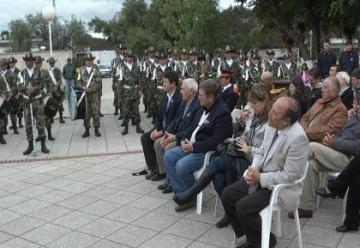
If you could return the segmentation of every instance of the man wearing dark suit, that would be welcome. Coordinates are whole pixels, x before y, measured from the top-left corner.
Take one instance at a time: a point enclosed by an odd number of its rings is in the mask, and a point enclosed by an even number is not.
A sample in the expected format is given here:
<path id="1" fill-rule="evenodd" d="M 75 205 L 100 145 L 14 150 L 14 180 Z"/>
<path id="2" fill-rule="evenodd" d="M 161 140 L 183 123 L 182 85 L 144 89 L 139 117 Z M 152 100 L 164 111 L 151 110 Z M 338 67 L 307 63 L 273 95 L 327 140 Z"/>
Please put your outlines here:
<path id="1" fill-rule="evenodd" d="M 306 167 L 308 148 L 309 142 L 304 131 L 301 126 L 297 121 L 300 115 L 300 108 L 296 100 L 288 97 L 279 97 L 273 105 L 269 113 L 268 124 L 265 131 L 264 141 L 259 149 L 255 154 L 251 167 L 245 171 L 244 177 L 233 184 L 226 187 L 222 192 L 221 197 L 225 212 L 228 216 L 235 233 L 238 238 L 246 234 L 247 242 L 237 247 L 245 248 L 261 247 L 261 218 L 259 214 L 261 210 L 268 206 L 272 192 L 273 187 L 278 184 L 289 183 L 293 183 L 304 175 Z M 293 209 L 297 207 L 302 188 L 302 185 L 297 185 L 287 189 L 283 189 L 278 199 L 279 205 L 286 209 Z M 275 236 L 271 234 L 269 247 L 273 248 L 276 244 Z"/>
<path id="2" fill-rule="evenodd" d="M 185 192 L 188 188 L 192 186 L 195 181 L 193 173 L 202 167 L 206 153 L 215 150 L 217 146 L 232 135 L 232 121 L 230 113 L 226 105 L 219 99 L 218 85 L 214 79 L 209 79 L 202 82 L 200 85 L 198 98 L 201 106 L 202 106 L 196 114 L 194 120 L 191 125 L 180 139 L 181 141 L 178 146 L 166 152 L 164 157 L 164 161 L 169 181 L 174 193 L 178 193 Z M 190 208 L 196 203 L 192 201 L 188 204 L 176 207 L 175 210 L 180 211 Z"/>
<path id="3" fill-rule="evenodd" d="M 146 179 L 159 180 L 165 177 L 165 175 L 159 175 L 154 147 L 154 142 L 163 135 L 166 129 L 174 119 L 176 115 L 179 106 L 181 102 L 181 98 L 180 91 L 178 88 L 178 77 L 176 73 L 171 71 L 165 72 L 163 83 L 164 91 L 167 93 L 161 98 L 160 106 L 154 126 L 154 128 L 152 131 L 144 133 L 141 138 L 141 141 L 147 166 L 147 168 L 150 172 L 146 177 Z M 134 175 L 144 174 L 144 170 Z"/>
<path id="4" fill-rule="evenodd" d="M 336 64 L 336 57 L 334 53 L 330 51 L 331 45 L 329 40 L 325 40 L 323 43 L 323 52 L 321 52 L 318 58 L 317 62 L 317 66 L 319 69 L 320 74 L 321 78 L 325 78 L 329 75 L 329 71 L 331 66 Z"/>
<path id="5" fill-rule="evenodd" d="M 164 161 L 164 153 L 168 150 L 176 146 L 177 143 L 180 143 L 180 139 L 184 134 L 187 129 L 192 123 L 194 119 L 196 113 L 200 107 L 199 102 L 197 97 L 198 91 L 198 83 L 194 79 L 190 78 L 182 80 L 181 90 L 181 94 L 183 100 L 178 110 L 176 117 L 169 126 L 165 132 L 165 135 L 155 141 L 154 146 L 157 161 L 158 169 L 160 175 L 165 174 Z M 168 181 L 158 186 L 159 190 L 163 190 L 163 193 L 169 193 L 172 191 L 171 187 L 168 183 Z"/>
<path id="6" fill-rule="evenodd" d="M 239 97 L 233 90 L 233 86 L 231 83 L 232 76 L 233 72 L 232 71 L 224 70 L 225 69 L 221 70 L 220 81 L 221 86 L 219 90 L 221 100 L 227 105 L 230 112 L 232 112 L 236 105 Z"/>
<path id="7" fill-rule="evenodd" d="M 352 109 L 353 107 L 353 96 L 354 92 L 352 87 L 350 84 L 350 77 L 348 73 L 344 71 L 343 71 L 336 73 L 336 77 L 340 84 L 340 91 L 339 96 L 340 94 L 341 101 L 345 106 L 347 109 L 348 110 Z"/>

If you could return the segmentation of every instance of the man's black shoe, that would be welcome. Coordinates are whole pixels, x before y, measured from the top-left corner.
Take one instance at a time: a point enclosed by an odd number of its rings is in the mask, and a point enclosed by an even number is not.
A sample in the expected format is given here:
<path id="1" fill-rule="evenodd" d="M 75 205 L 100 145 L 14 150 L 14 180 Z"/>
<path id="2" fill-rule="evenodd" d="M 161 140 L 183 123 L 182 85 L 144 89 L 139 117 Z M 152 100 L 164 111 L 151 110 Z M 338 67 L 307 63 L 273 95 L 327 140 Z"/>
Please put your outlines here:
<path id="1" fill-rule="evenodd" d="M 146 175 L 145 178 L 145 179 L 150 180 L 151 178 L 152 177 L 156 175 L 158 173 L 154 170 L 153 170 L 149 173 L 151 174 Z"/>
<path id="2" fill-rule="evenodd" d="M 171 186 L 169 185 L 164 189 L 163 188 L 162 193 L 167 194 L 168 193 L 172 193 L 173 191 Z"/>
<path id="3" fill-rule="evenodd" d="M 163 179 L 166 178 L 166 174 L 165 173 L 163 174 L 159 174 L 157 173 L 151 177 L 150 180 L 153 181 L 158 181 Z"/>
<path id="4" fill-rule="evenodd" d="M 192 208 L 195 207 L 196 203 L 196 201 L 191 201 L 193 202 L 190 202 L 186 204 L 182 205 L 178 205 L 175 207 L 175 211 L 177 212 L 181 212 Z"/>
<path id="5" fill-rule="evenodd" d="M 167 181 L 164 183 L 157 186 L 159 187 L 156 187 L 160 190 L 164 190 L 167 186 L 168 188 L 169 182 Z"/>
<path id="6" fill-rule="evenodd" d="M 223 228 L 227 227 L 230 223 L 229 220 L 228 216 L 225 214 L 221 220 L 216 223 L 216 227 L 220 229 Z"/>
<path id="7" fill-rule="evenodd" d="M 315 193 L 325 198 L 330 198 L 330 197 L 334 199 L 336 198 L 336 195 L 330 191 L 326 189 L 328 188 L 325 187 L 321 188 L 315 189 Z"/>
<path id="8" fill-rule="evenodd" d="M 132 176 L 138 176 L 147 175 L 148 173 L 147 169 L 145 169 L 141 170 L 142 171 L 132 173 Z"/>
<path id="9" fill-rule="evenodd" d="M 339 232 L 345 232 L 354 231 L 358 231 L 358 227 L 348 227 L 348 226 L 344 224 L 345 225 L 342 225 L 338 227 L 336 227 L 336 231 Z"/>

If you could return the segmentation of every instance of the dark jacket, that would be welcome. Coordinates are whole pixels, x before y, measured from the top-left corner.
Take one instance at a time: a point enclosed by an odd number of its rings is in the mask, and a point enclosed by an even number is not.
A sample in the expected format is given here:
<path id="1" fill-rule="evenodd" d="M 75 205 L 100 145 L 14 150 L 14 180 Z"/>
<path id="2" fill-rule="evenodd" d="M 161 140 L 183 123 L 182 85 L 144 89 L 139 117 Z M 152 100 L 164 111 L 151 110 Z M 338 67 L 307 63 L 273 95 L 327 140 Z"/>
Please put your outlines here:
<path id="1" fill-rule="evenodd" d="M 206 120 L 200 128 L 197 133 L 195 137 L 196 140 L 193 144 L 193 153 L 205 153 L 209 151 L 214 151 L 220 143 L 223 143 L 226 138 L 231 138 L 233 130 L 232 123 L 232 119 L 229 111 L 227 107 L 221 100 L 222 99 L 217 99 L 213 105 L 210 109 L 200 108 L 197 112 L 191 126 L 187 130 L 183 138 L 190 140 L 193 132 L 196 128 L 202 116 L 204 111 L 210 112 Z"/>
<path id="2" fill-rule="evenodd" d="M 345 52 L 347 51 L 342 52 L 339 58 L 339 61 L 340 71 L 346 71 L 350 76 L 354 69 L 359 68 L 359 61 L 358 54 L 353 50 L 349 51 L 351 52 Z"/>
<path id="3" fill-rule="evenodd" d="M 64 78 L 64 79 L 69 80 L 75 80 L 76 78 L 76 70 L 75 65 L 71 63 L 69 65 L 68 63 L 64 65 L 63 69 L 62 74 Z"/>
<path id="4" fill-rule="evenodd" d="M 219 90 L 220 97 L 223 102 L 228 106 L 230 112 L 232 112 L 235 107 L 238 100 L 238 95 L 233 91 L 233 87 L 232 86 L 228 88 L 223 92 L 221 88 Z"/>
<path id="5" fill-rule="evenodd" d="M 181 90 L 177 89 L 172 97 L 169 107 L 167 108 L 168 97 L 166 93 L 161 99 L 160 106 L 158 111 L 156 120 L 154 126 L 155 129 L 160 130 L 165 130 L 168 125 L 173 121 L 175 117 L 182 100 L 181 96 L 180 91 Z M 164 122 L 165 119 L 165 126 L 163 126 Z"/>
<path id="6" fill-rule="evenodd" d="M 354 96 L 353 90 L 351 86 L 349 86 L 341 95 L 341 100 L 344 105 L 345 105 L 348 110 L 352 109 L 353 98 Z"/>
<path id="7" fill-rule="evenodd" d="M 330 67 L 333 65 L 336 65 L 336 57 L 333 52 L 326 53 L 324 50 L 319 56 L 317 61 L 317 65 L 319 69 L 320 75 L 323 78 L 327 77 L 329 74 Z"/>
<path id="8" fill-rule="evenodd" d="M 189 126 L 193 123 L 195 115 L 197 112 L 201 107 L 199 104 L 198 98 L 195 96 L 193 100 L 191 101 L 190 105 L 185 114 L 184 115 L 185 108 L 187 103 L 183 100 L 178 110 L 175 118 L 167 128 L 167 131 L 170 133 L 175 134 L 177 144 L 178 142 L 179 144 L 186 131 Z"/>
<path id="9" fill-rule="evenodd" d="M 322 95 L 321 88 L 313 88 L 312 90 L 311 88 L 310 95 L 310 104 L 309 108 L 310 107 L 318 100 L 322 98 Z"/>
<path id="10" fill-rule="evenodd" d="M 360 153 L 360 121 L 359 117 L 357 115 L 350 117 L 350 118 L 346 124 L 341 130 L 336 133 L 332 146 L 333 149 L 343 153 L 347 155 L 359 155 Z"/>

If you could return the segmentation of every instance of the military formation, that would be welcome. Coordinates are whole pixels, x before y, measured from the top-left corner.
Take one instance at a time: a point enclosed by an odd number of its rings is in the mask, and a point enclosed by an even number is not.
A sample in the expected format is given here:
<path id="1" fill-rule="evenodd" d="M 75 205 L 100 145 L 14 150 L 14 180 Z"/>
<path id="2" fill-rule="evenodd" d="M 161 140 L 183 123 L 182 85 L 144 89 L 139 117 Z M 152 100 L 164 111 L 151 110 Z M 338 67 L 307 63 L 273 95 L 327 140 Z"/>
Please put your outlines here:
<path id="1" fill-rule="evenodd" d="M 259 56 L 257 50 L 251 50 L 248 55 L 229 46 L 224 49 L 217 48 L 213 53 L 212 59 L 204 50 L 198 51 L 194 48 L 190 49 L 169 49 L 165 51 L 156 51 L 154 47 L 147 48 L 141 57 L 137 57 L 134 53 L 123 45 L 119 44 L 115 47 L 116 56 L 111 63 L 112 87 L 114 94 L 114 115 L 118 115 L 118 119 L 122 121 L 122 135 L 128 134 L 130 123 L 135 126 L 136 133 L 145 133 L 140 124 L 141 120 L 139 110 L 140 99 L 142 99 L 145 109 L 146 117 L 151 118 L 154 124 L 164 91 L 163 84 L 164 74 L 169 71 L 175 71 L 181 81 L 186 78 L 193 78 L 198 82 L 211 78 L 219 79 L 222 71 L 231 71 L 231 82 L 236 92 L 240 96 L 236 107 L 241 108 L 246 104 L 247 92 L 254 84 L 259 83 L 262 72 L 269 71 L 279 79 L 289 79 L 296 74 L 296 66 L 292 61 L 291 53 L 285 56 L 285 62 L 280 64 L 274 60 L 274 51 L 270 49 L 266 52 L 267 58 L 263 59 Z M 35 143 L 40 141 L 42 153 L 49 153 L 45 140 L 53 141 L 52 126 L 55 114 L 59 113 L 59 123 L 65 123 L 63 116 L 63 101 L 66 96 L 68 100 L 70 92 L 74 87 L 83 93 L 76 98 L 77 107 L 82 100 L 85 106 L 83 139 L 90 136 L 91 119 L 96 138 L 101 136 L 100 129 L 102 82 L 101 74 L 90 53 L 84 56 L 84 64 L 76 73 L 68 59 L 68 64 L 64 66 L 63 71 L 56 67 L 56 61 L 52 56 L 46 60 L 48 64 L 47 69 L 43 68 L 44 58 L 28 53 L 23 58 L 26 68 L 20 71 L 16 66 L 17 60 L 13 57 L 0 59 L 0 144 L 6 144 L 5 136 L 8 132 L 7 127 L 10 120 L 10 128 L 14 134 L 19 134 L 19 128 L 23 127 L 23 117 L 28 145 L 23 154 L 27 155 L 33 152 Z M 37 138 L 33 133 L 37 128 Z M 73 75 L 75 83 L 67 83 L 72 81 Z M 64 76 L 65 85 L 61 80 Z"/>

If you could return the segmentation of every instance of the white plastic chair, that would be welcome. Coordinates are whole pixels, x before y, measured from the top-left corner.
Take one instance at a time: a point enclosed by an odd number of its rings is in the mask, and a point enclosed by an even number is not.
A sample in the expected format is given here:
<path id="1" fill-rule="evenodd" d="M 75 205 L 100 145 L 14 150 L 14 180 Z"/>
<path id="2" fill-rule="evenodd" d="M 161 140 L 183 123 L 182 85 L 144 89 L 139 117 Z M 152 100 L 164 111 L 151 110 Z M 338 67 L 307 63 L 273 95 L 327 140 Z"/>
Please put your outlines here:
<path id="1" fill-rule="evenodd" d="M 204 161 L 202 168 L 195 172 L 194 173 L 195 179 L 198 179 L 201 175 L 205 169 L 208 165 L 211 157 L 211 155 L 215 153 L 215 151 L 210 151 L 206 153 Z M 201 191 L 197 196 L 196 210 L 197 214 L 201 214 L 202 212 L 203 195 L 203 191 Z M 216 216 L 217 202 L 218 200 L 216 196 L 215 205 L 215 214 Z"/>
<path id="2" fill-rule="evenodd" d="M 278 237 L 282 237 L 281 226 L 281 211 L 280 207 L 277 202 L 279 193 L 282 189 L 296 185 L 302 183 L 306 176 L 308 167 L 308 163 L 306 163 L 306 167 L 304 175 L 298 180 L 291 184 L 281 184 L 277 185 L 273 188 L 269 205 L 260 212 L 260 214 L 262 221 L 262 231 L 261 244 L 261 248 L 269 248 L 269 242 L 272 220 L 273 211 L 275 212 L 274 229 L 274 235 Z M 302 248 L 302 243 L 301 228 L 299 218 L 298 210 L 296 205 L 294 210 L 294 214 L 297 233 L 298 239 L 298 248 Z"/>
<path id="3" fill-rule="evenodd" d="M 319 174 L 319 188 L 324 187 L 326 186 L 328 179 L 329 178 L 336 179 L 336 177 L 341 173 L 339 172 L 322 172 L 320 173 Z M 343 199 L 343 206 L 342 217 L 342 221 L 344 222 L 346 215 L 346 207 L 348 192 L 348 188 Z M 320 207 L 321 197 L 322 196 L 316 195 L 316 201 L 315 199 L 317 209 Z"/>

